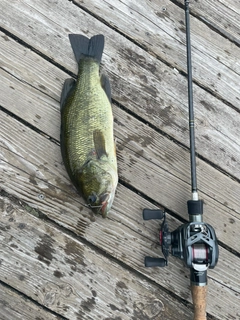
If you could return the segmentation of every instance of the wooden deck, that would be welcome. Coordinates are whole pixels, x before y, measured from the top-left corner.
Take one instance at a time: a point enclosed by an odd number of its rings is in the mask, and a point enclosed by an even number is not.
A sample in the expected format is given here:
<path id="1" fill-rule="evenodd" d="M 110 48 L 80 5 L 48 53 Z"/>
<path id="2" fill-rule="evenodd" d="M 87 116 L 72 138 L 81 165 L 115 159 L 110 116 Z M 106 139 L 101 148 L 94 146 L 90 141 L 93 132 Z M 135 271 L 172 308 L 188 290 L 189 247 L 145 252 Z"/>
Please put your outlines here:
<path id="1" fill-rule="evenodd" d="M 143 222 L 141 209 L 161 207 L 167 211 L 170 230 L 174 229 L 188 219 L 186 202 L 190 197 L 190 180 L 185 35 L 183 0 L 143 0 L 139 1 L 115 0 L 40 0 L 0 0 L 0 7 L 0 194 L 1 200 L 0 239 L 0 320 L 55 320 L 59 319 L 82 320 L 160 320 L 194 319 L 189 288 L 189 271 L 180 260 L 170 257 L 168 268 L 145 269 L 143 262 L 145 255 L 161 256 L 158 240 L 159 221 Z M 240 2 L 233 0 L 190 0 L 195 117 L 196 121 L 197 172 L 200 195 L 204 200 L 204 220 L 215 228 L 220 243 L 220 258 L 216 269 L 208 271 L 208 319 L 233 320 L 240 319 L 240 285 L 239 281 L 240 261 L 240 76 Z M 60 120 L 59 103 L 62 86 L 65 79 L 77 74 L 77 66 L 68 38 L 68 33 L 80 33 L 89 36 L 99 33 L 106 35 L 102 69 L 109 75 L 112 88 L 118 163 L 120 179 L 113 208 L 107 220 L 95 216 L 83 206 L 84 201 L 77 193 L 70 182 L 62 162 L 59 145 Z"/>

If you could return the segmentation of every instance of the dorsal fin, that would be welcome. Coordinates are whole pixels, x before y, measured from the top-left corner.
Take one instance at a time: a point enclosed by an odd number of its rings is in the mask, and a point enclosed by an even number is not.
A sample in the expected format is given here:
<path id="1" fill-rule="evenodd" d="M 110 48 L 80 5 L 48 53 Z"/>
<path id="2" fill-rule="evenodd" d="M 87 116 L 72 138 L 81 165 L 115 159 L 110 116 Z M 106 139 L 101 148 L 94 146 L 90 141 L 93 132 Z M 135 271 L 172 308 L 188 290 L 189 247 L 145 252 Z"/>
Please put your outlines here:
<path id="1" fill-rule="evenodd" d="M 96 152 L 99 159 L 103 156 L 108 156 L 106 151 L 105 144 L 105 139 L 103 134 L 102 131 L 98 130 L 94 130 L 93 135 L 93 139 Z"/>
<path id="2" fill-rule="evenodd" d="M 101 83 L 102 87 L 104 90 L 111 104 L 111 88 L 109 78 L 104 74 L 102 74 L 101 77 Z"/>
<path id="3" fill-rule="evenodd" d="M 68 97 L 73 91 L 75 86 L 75 80 L 71 78 L 67 79 L 66 79 L 64 83 L 61 95 L 60 104 L 60 110 L 62 111 L 64 106 L 66 102 L 66 100 Z"/>

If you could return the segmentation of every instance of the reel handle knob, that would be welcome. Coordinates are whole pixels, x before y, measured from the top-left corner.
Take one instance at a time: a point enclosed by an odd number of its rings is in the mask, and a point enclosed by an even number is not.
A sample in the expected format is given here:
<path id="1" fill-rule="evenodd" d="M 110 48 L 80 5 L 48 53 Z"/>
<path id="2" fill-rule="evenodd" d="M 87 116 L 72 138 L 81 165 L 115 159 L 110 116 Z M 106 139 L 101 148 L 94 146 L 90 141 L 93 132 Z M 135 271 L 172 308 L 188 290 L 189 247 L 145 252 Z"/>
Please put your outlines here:
<path id="1" fill-rule="evenodd" d="M 159 219 L 163 219 L 165 215 L 165 214 L 162 210 L 158 209 L 149 209 L 145 208 L 143 211 L 143 218 L 144 220 Z"/>
<path id="2" fill-rule="evenodd" d="M 167 265 L 167 261 L 163 258 L 155 258 L 147 256 L 145 258 L 145 267 L 165 267 Z"/>

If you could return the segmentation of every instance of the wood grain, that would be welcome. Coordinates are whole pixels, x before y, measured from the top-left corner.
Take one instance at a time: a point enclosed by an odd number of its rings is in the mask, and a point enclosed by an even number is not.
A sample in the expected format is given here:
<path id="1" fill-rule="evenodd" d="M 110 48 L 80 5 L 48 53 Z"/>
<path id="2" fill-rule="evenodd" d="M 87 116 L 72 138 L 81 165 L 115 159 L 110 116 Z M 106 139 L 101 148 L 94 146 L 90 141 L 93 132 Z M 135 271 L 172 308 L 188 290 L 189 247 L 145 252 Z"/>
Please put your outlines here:
<path id="1" fill-rule="evenodd" d="M 161 256 L 158 240 L 159 221 L 142 221 L 142 208 L 162 206 L 171 214 L 167 214 L 170 230 L 174 230 L 187 218 L 186 205 L 190 192 L 187 109 L 184 16 L 180 1 L 73 1 L 55 0 L 36 2 L 29 0 L 9 2 L 2 0 L 0 4 L 0 112 L 0 190 L 1 194 L 0 251 L 0 279 L 4 285 L 0 285 L 2 309 L 0 319 L 30 319 L 32 314 L 36 319 L 100 319 L 104 320 L 137 319 L 193 319 L 188 271 L 180 260 L 170 257 L 168 269 L 145 269 L 143 263 L 145 255 Z M 216 319 L 230 320 L 239 317 L 239 241 L 235 241 L 239 231 L 240 153 L 239 74 L 239 10 L 237 2 L 217 0 L 191 1 L 191 22 L 194 69 L 194 95 L 196 123 L 197 167 L 200 196 L 204 199 L 204 220 L 214 226 L 221 244 L 219 262 L 216 268 L 208 272 L 209 286 L 207 312 Z M 77 66 L 68 39 L 68 34 L 75 32 L 89 36 L 102 32 L 107 39 L 103 57 L 103 69 L 110 77 L 114 101 L 113 108 L 120 180 L 113 208 L 108 219 L 104 220 L 93 215 L 71 184 L 62 163 L 59 147 L 59 99 L 64 80 L 77 72 Z M 209 11 L 204 13 L 207 4 Z"/>
<path id="2" fill-rule="evenodd" d="M 148 320 L 163 317 L 167 320 L 178 319 L 179 314 L 190 320 L 193 313 L 185 306 L 175 300 L 165 293 L 158 287 L 154 285 L 149 286 L 148 282 L 129 271 L 90 248 L 80 240 L 64 234 L 58 229 L 26 212 L 17 202 L 1 197 L 2 218 L 1 223 L 1 278 L 4 278 L 5 282 L 19 289 L 25 294 L 51 310 L 71 320 L 80 319 L 131 319 L 135 318 Z"/>
<path id="3" fill-rule="evenodd" d="M 168 289 L 190 301 L 189 282 L 189 272 L 178 259 L 170 258 L 169 268 L 147 270 L 143 267 L 144 255 L 160 256 L 160 247 L 156 244 L 159 226 L 157 221 L 148 223 L 142 220 L 141 214 L 143 207 L 153 207 L 150 203 L 122 186 L 118 188 L 112 212 L 107 220 L 100 219 L 92 215 L 91 211 L 84 207 L 81 199 L 71 187 L 67 178 L 60 179 L 56 176 L 63 168 L 57 159 L 60 155 L 59 147 L 42 136 L 45 145 L 40 142 L 39 135 L 26 128 L 25 136 L 31 139 L 35 136 L 44 149 L 38 148 L 36 156 L 34 146 L 33 153 L 28 154 L 30 161 L 23 158 L 16 152 L 4 150 L 4 160 L 1 164 L 1 169 L 4 173 L 1 179 L 1 184 L 6 191 L 16 196 L 32 214 L 38 216 L 44 213 L 47 217 L 78 235 L 83 237 L 96 246 L 107 252 L 112 256 L 123 262 Z M 219 314 L 224 317 L 223 312 L 219 313 L 219 307 L 220 295 L 224 297 L 226 312 L 230 313 L 228 305 L 231 304 L 231 315 L 237 310 L 238 300 L 234 294 L 240 291 L 238 280 L 239 259 L 220 247 L 220 258 L 218 267 L 213 271 L 208 271 L 211 280 L 210 290 L 211 298 L 208 310 L 215 316 Z M 46 164 L 37 165 L 36 176 L 28 168 L 34 169 L 39 159 L 49 159 L 42 155 L 47 152 L 50 159 Z M 171 217 L 168 217 L 170 230 L 173 230 L 180 224 Z M 33 146 L 37 144 L 33 142 L 27 144 Z M 33 161 L 34 157 L 38 160 Z"/>
<path id="4" fill-rule="evenodd" d="M 30 300 L 22 297 L 17 293 L 4 286 L 0 285 L 0 319 L 3 320 L 34 320 L 63 320 L 62 316 L 55 315 L 43 309 L 42 307 L 37 305 Z"/>
<path id="5" fill-rule="evenodd" d="M 123 33 L 146 49 L 151 54 L 157 56 L 179 70 L 186 72 L 185 14 L 183 9 L 177 6 L 171 1 L 130 1 L 125 0 L 120 2 L 104 1 L 98 0 L 96 1 L 80 0 L 75 1 L 82 8 L 89 10 L 102 19 L 109 25 Z M 203 14 L 203 20 L 198 18 L 206 10 L 209 18 L 212 7 L 215 11 L 222 10 L 221 16 L 229 20 L 233 17 L 233 23 L 239 13 L 239 9 L 235 3 L 236 12 L 232 12 L 230 6 L 221 4 L 220 1 L 215 1 L 215 4 L 210 4 L 208 0 L 200 3 L 190 1 L 190 8 L 197 16 L 191 16 L 191 39 L 193 70 L 193 79 L 202 86 L 207 88 L 216 95 L 238 107 L 239 105 L 239 92 L 237 88 L 237 78 L 239 79 L 240 71 L 239 56 L 240 48 L 210 28 L 203 22 L 206 14 Z M 182 6 L 184 2 L 178 1 Z M 219 12 L 214 18 L 219 17 Z M 224 85 L 228 90 L 223 90 Z M 239 32 L 239 25 L 236 30 Z"/>
<path id="6" fill-rule="evenodd" d="M 239 21 L 238 17 L 240 13 L 239 3 L 233 0 L 228 0 L 227 2 L 222 0 L 205 0 L 201 1 L 201 3 L 195 0 L 191 8 L 192 12 L 218 32 L 222 34 L 227 38 L 238 45 L 240 45 L 239 34 L 240 30 L 239 25 Z"/>
<path id="7" fill-rule="evenodd" d="M 117 123 L 123 122 L 126 126 L 117 125 L 115 130 L 119 138 L 118 145 L 118 152 L 119 172 L 120 178 L 159 203 L 170 210 L 179 214 L 187 219 L 186 211 L 187 213 L 186 203 L 189 197 L 189 193 L 190 187 L 188 183 L 188 167 L 184 165 L 189 154 L 183 152 L 172 145 L 172 150 L 169 149 L 171 144 L 165 139 L 161 140 L 163 144 L 159 145 L 159 141 L 163 138 L 146 127 L 141 126 L 137 121 L 129 117 L 126 119 L 123 112 L 118 111 Z M 2 128 L 2 146 L 19 155 L 16 159 L 9 160 L 14 164 L 21 168 L 30 175 L 30 183 L 37 177 L 43 179 L 47 182 L 56 185 L 58 180 L 61 186 L 65 181 L 69 186 L 69 181 L 66 173 L 61 163 L 62 162 L 59 149 L 50 142 L 48 148 L 44 138 L 39 141 L 39 136 L 37 135 L 34 141 L 29 141 L 29 135 L 15 130 L 15 121 L 10 124 L 12 118 L 6 119 L 2 113 L 4 126 Z M 206 220 L 208 223 L 213 224 L 216 229 L 219 239 L 236 250 L 240 251 L 239 244 L 235 240 L 239 223 L 239 214 L 229 208 L 227 210 L 230 214 L 226 214 L 226 202 L 229 199 L 224 198 L 224 186 L 222 196 L 222 205 L 208 194 L 213 193 L 217 193 L 217 189 L 210 191 L 206 180 L 206 186 L 203 190 L 203 194 L 205 201 L 205 212 L 211 212 L 211 215 L 207 215 Z M 224 185 L 233 187 L 229 181 L 229 185 L 226 184 L 228 180 L 223 178 L 219 173 L 220 178 L 212 176 L 212 180 L 222 180 Z M 28 143 L 28 149 L 25 150 L 19 149 L 22 139 Z M 170 166 L 168 162 L 173 163 L 176 159 L 179 150 L 179 161 L 176 162 L 176 166 L 169 171 Z M 127 139 L 124 138 L 129 129 L 126 128 L 138 128 L 140 131 L 129 132 Z M 147 143 L 140 137 L 151 137 L 146 146 L 142 147 Z M 207 179 L 211 176 L 211 169 L 207 167 L 208 170 Z M 55 171 L 55 167 L 52 166 L 53 163 L 61 167 Z M 48 175 L 49 170 L 56 172 L 56 176 L 53 174 Z M 10 155 L 5 150 L 7 162 Z M 7 131 L 8 126 L 12 127 L 12 132 Z M 48 153 L 53 147 L 58 150 Z M 34 164 L 27 164 L 27 158 Z M 62 171 L 64 171 L 65 179 L 62 179 Z M 35 152 L 36 144 L 39 146 Z M 157 149 L 161 150 L 159 156 Z M 168 155 L 164 150 L 168 150 Z M 57 153 L 57 158 L 53 156 Z M 185 171 L 185 175 L 180 173 Z M 169 194 L 173 195 L 169 199 Z M 14 144 L 11 142 L 17 140 Z"/>
<path id="8" fill-rule="evenodd" d="M 31 1 L 27 1 L 18 6 L 10 7 L 14 2 L 8 3 L 9 12 L 15 12 L 10 25 L 7 11 L 2 19 L 6 29 L 40 51 L 50 59 L 54 58 L 57 63 L 76 73 L 77 67 L 67 36 L 69 32 L 83 33 L 89 36 L 97 32 L 107 35 L 103 60 L 105 68 L 110 76 L 113 90 L 113 97 L 127 108 L 162 130 L 182 143 L 188 146 L 186 78 L 173 69 L 152 56 L 97 20 L 92 20 L 90 15 L 68 2 L 58 0 L 59 7 L 49 6 L 49 1 L 42 1 L 36 5 L 40 7 L 31 6 Z M 239 113 L 203 89 L 194 84 L 194 95 L 195 99 L 197 132 L 196 137 L 197 152 L 208 160 L 240 179 L 239 150 L 239 143 L 235 138 L 240 136 L 239 127 Z M 226 89 L 227 82 L 238 91 L 239 75 L 232 75 L 230 79 L 225 82 L 218 81 L 224 85 L 219 91 L 228 93 L 231 91 Z M 235 93 L 229 96 L 240 98 Z M 206 67 L 208 72 L 212 72 L 212 68 Z M 65 19 L 66 11 L 69 16 Z M 61 27 L 57 22 L 61 20 Z M 178 52 L 177 48 L 171 52 Z M 239 104 L 238 98 L 235 107 Z M 236 56 L 238 62 L 239 52 Z M 7 92 L 6 85 L 3 89 Z M 236 80 L 236 86 L 232 83 Z M 11 90 L 8 94 L 14 94 Z M 217 79 L 215 75 L 213 82 Z M 226 96 L 226 101 L 230 101 Z M 201 70 L 203 70 L 201 61 Z M 59 92 L 61 87 L 59 83 Z"/>

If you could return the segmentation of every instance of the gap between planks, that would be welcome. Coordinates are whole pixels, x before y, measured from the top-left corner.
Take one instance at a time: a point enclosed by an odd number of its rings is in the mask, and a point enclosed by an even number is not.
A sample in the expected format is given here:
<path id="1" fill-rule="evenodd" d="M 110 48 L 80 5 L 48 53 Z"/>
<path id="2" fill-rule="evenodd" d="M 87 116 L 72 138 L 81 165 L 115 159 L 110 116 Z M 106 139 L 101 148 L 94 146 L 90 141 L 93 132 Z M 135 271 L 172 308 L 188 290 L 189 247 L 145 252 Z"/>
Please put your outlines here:
<path id="1" fill-rule="evenodd" d="M 7 187 L 7 183 L 8 181 L 10 193 L 15 193 L 21 198 L 25 199 L 31 206 L 40 208 L 41 211 L 46 212 L 48 216 L 52 216 L 55 220 L 59 218 L 61 220 L 60 224 L 75 232 L 82 234 L 81 228 L 85 229 L 88 224 L 88 229 L 91 224 L 94 228 L 95 223 L 91 222 L 91 216 L 89 223 L 85 214 L 82 216 L 83 220 L 80 224 L 80 220 L 76 225 L 76 227 L 71 227 L 69 224 L 75 215 L 77 219 L 78 213 L 77 215 L 79 205 L 80 204 L 76 203 L 77 207 L 75 209 L 72 205 L 70 200 L 68 196 L 64 196 L 62 192 L 60 193 L 53 190 L 53 184 L 47 192 L 46 186 L 46 182 L 42 183 L 36 178 L 30 178 L 35 180 L 35 185 L 41 188 L 40 189 L 33 191 L 32 195 L 29 194 L 30 188 L 29 190 L 28 173 L 25 179 L 23 173 L 15 169 L 12 171 L 8 165 L 8 169 L 5 171 L 10 173 L 4 183 L 5 187 Z M 85 234 L 89 241 L 94 241 L 95 245 L 99 245 L 99 240 L 100 239 L 101 245 L 104 250 L 108 250 L 109 254 L 113 254 L 112 248 L 113 242 L 116 249 L 114 256 L 120 258 L 119 253 L 120 243 L 124 244 L 124 239 L 128 233 L 127 229 L 125 229 L 125 236 L 123 233 L 123 243 L 119 238 L 122 232 L 122 226 L 119 230 L 118 222 L 114 231 L 113 228 L 113 221 L 111 221 L 111 228 L 113 233 L 106 232 L 107 229 L 105 228 L 106 222 L 101 220 L 98 223 L 97 229 L 93 228 L 91 232 L 87 235 Z M 135 211 L 130 201 L 131 205 L 130 207 L 126 206 L 126 191 L 124 191 L 123 196 L 117 199 L 116 209 L 123 208 L 117 215 L 116 214 L 117 220 L 122 219 L 124 214 L 129 210 L 129 218 L 135 212 L 136 216 L 136 222 L 132 224 L 131 228 L 133 227 L 139 229 L 140 226 L 137 218 L 141 210 L 144 206 L 140 205 L 140 207 Z M 139 261 L 143 261 L 142 255 L 147 254 L 151 251 L 150 247 L 147 249 L 144 248 L 146 244 L 138 249 L 141 257 L 136 256 L 132 263 L 136 264 L 136 269 L 139 269 Z M 128 242 L 133 238 L 133 244 L 129 247 L 137 249 L 136 245 L 138 243 L 137 239 L 140 237 L 141 239 L 140 233 L 136 236 L 130 234 L 127 236 Z M 128 257 L 132 255 L 132 250 L 124 253 L 125 259 L 122 255 L 121 259 L 127 264 Z M 19 175 L 23 177 L 14 181 L 13 176 L 14 171 Z M 150 237 L 155 239 L 154 243 L 158 237 L 153 235 L 151 236 L 153 229 L 149 231 L 148 239 Z M 59 217 L 56 210 L 56 205 L 59 206 L 61 213 Z M 40 194 L 45 194 L 43 201 L 36 196 Z M 21 189 L 21 195 L 19 195 L 19 184 L 20 180 L 22 185 Z M 174 282 L 178 283 L 182 279 L 176 278 L 178 279 L 172 279 L 174 284 Z M 219 280 L 224 278 L 222 273 L 217 277 Z M 130 221 L 126 221 L 125 225 L 127 226 L 131 225 Z M 159 254 L 157 247 L 153 254 Z M 185 287 L 187 285 L 179 284 L 179 288 Z M 170 272 L 174 274 L 179 271 L 170 270 Z M 71 212 L 66 212 L 66 207 L 67 207 L 69 211 L 72 206 Z M 46 181 L 53 181 L 49 176 Z M 228 268 L 223 267 L 222 271 L 228 270 Z M 226 275 L 227 282 L 229 280 L 229 275 Z M 50 161 L 55 164 L 53 167 L 54 168 L 56 164 L 56 161 Z M 48 174 L 42 170 L 38 173 L 44 172 L 44 175 Z M 236 268 L 236 262 L 231 264 Z M 53 154 L 57 154 L 55 150 L 52 150 Z M 136 195 L 134 195 L 134 200 L 137 201 Z M 120 205 L 119 200 L 123 201 L 122 205 Z M 63 182 L 61 182 L 62 188 L 64 187 Z M 125 244 L 122 249 L 126 250 Z M 155 225 L 155 230 L 159 229 Z M 40 153 L 38 149 L 38 154 L 40 157 Z M 59 168 L 57 169 L 61 171 L 63 169 Z M 96 243 L 94 238 L 98 239 Z M 229 261 L 229 258 L 226 258 L 226 261 Z M 78 199 L 78 195 L 76 195 L 76 199 Z M 184 273 L 188 273 L 187 269 Z M 182 273 L 178 276 L 182 277 Z M 31 186 L 32 191 L 34 186 Z M 146 243 L 146 238 L 143 242 Z M 223 260 L 224 259 L 224 255 L 222 255 Z M 68 202 L 66 206 L 66 200 Z M 168 275 L 168 270 L 166 270 L 166 271 Z M 234 270 L 233 272 L 230 274 L 234 274 Z M 40 158 L 40 164 L 41 162 L 41 157 Z M 25 184 L 24 180 L 27 182 Z M 27 193 L 24 195 L 25 191 Z M 35 202 L 37 204 L 32 204 Z M 72 217 L 70 220 L 70 215 Z M 223 266 L 223 261 L 221 263 Z M 131 199 L 131 196 L 128 198 Z M 46 202 L 46 205 L 43 203 Z M 121 212 L 120 216 L 118 215 Z M 51 196 L 53 199 L 51 200 Z M 56 213 L 53 212 L 56 211 Z M 99 226 L 102 225 L 102 227 Z"/>
<path id="2" fill-rule="evenodd" d="M 80 239 L 77 240 L 27 213 L 15 203 L 4 197 L 3 202 L 4 216 L 1 223 L 5 225 L 5 236 L 1 244 L 5 249 L 1 267 L 6 282 L 14 284 L 33 299 L 46 306 L 53 311 L 71 319 L 95 319 L 99 316 L 104 319 L 120 316 L 122 320 L 138 315 L 138 319 L 155 319 L 162 315 L 168 320 L 178 319 L 179 314 L 185 314 L 186 319 L 191 319 L 193 312 L 152 283 L 151 287 L 147 281 L 105 257 L 84 244 Z"/>
<path id="3" fill-rule="evenodd" d="M 210 102 L 206 102 L 206 105 L 202 102 L 206 109 L 205 108 L 201 111 L 199 120 L 197 117 L 197 126 L 199 122 L 201 127 L 197 127 L 198 131 L 199 140 L 203 146 L 200 145 L 201 154 L 204 153 L 204 158 L 210 158 L 211 163 L 215 163 L 216 157 L 218 158 L 218 167 L 224 167 L 223 170 L 228 173 L 230 168 L 234 168 L 234 172 L 237 172 L 237 165 L 236 158 L 237 150 L 239 150 L 239 147 L 234 145 L 233 140 L 233 135 L 234 137 L 238 136 L 238 126 L 235 126 L 237 115 L 224 111 L 226 107 L 222 106 L 222 112 L 215 114 L 215 112 L 205 115 L 206 111 L 209 107 Z M 161 123 L 159 123 L 163 130 L 172 136 L 181 141 L 180 143 L 185 144 L 185 141 L 188 141 L 186 133 L 187 124 L 186 120 L 187 118 L 187 114 L 185 114 L 186 119 L 184 120 L 183 111 L 179 111 L 175 114 L 173 107 L 169 106 L 160 111 L 159 118 L 159 122 L 161 117 Z M 7 76 L 5 83 L 3 83 L 3 91 L 6 92 L 9 90 L 9 95 L 3 96 L 2 100 L 3 107 L 8 101 L 3 99 L 8 97 L 12 97 L 11 108 L 12 106 L 12 111 L 16 112 L 20 116 L 24 110 L 19 110 L 19 106 L 15 104 L 17 100 L 14 95 L 15 94 L 11 89 L 11 83 L 8 88 L 5 84 L 9 81 Z M 219 126 L 211 128 L 212 125 L 208 124 L 209 121 L 208 118 L 211 119 L 211 124 L 215 116 L 219 117 L 219 119 L 215 119 Z M 46 89 L 43 91 L 50 95 L 51 87 L 47 89 L 47 86 L 40 81 L 38 84 Z M 37 116 L 44 116 L 43 111 L 47 117 L 46 112 L 49 112 L 46 108 L 44 111 L 45 100 L 42 102 L 42 110 L 38 111 L 43 113 Z M 221 128 L 223 124 L 223 119 L 227 119 L 230 120 L 226 122 L 226 127 L 224 130 L 225 132 L 221 132 Z M 33 120 L 28 119 L 27 114 L 25 116 L 28 121 L 32 124 L 36 126 L 39 121 Z M 52 85 L 56 86 L 58 91 L 60 96 L 60 90 L 61 86 L 57 85 L 56 81 L 53 80 Z M 172 116 L 171 128 L 170 126 L 169 119 L 167 120 L 170 116 L 170 112 L 172 112 L 171 118 Z M 47 131 L 52 127 L 46 129 L 47 134 L 52 136 L 54 134 Z M 12 72 L 16 72 L 19 67 L 17 64 Z M 224 148 L 219 146 L 221 140 L 221 144 L 226 141 Z M 59 108 L 58 103 L 54 103 L 54 108 Z M 6 64 L 5 68 L 10 67 L 9 62 L 6 61 L 7 66 Z M 46 71 L 43 72 L 47 72 L 48 76 L 46 79 L 50 80 L 50 74 Z M 30 77 L 27 82 L 31 84 L 32 80 Z M 22 86 L 22 90 L 25 90 L 25 85 Z M 230 137 L 225 136 L 227 131 Z M 146 120 L 152 122 L 150 117 Z M 217 156 L 212 159 L 212 154 Z M 226 167 L 223 162 L 226 162 L 228 166 Z M 37 76 L 36 70 L 32 70 Z M 53 95 L 54 99 L 56 94 L 54 91 Z M 36 64 L 32 63 L 34 69 Z M 178 118 L 179 116 L 178 123 L 176 121 L 177 116 Z M 52 65 L 52 69 L 55 73 L 55 70 Z M 25 104 L 23 100 L 20 104 Z M 48 114 L 50 118 L 53 114 Z M 155 127 L 157 127 L 157 123 L 154 123 Z M 228 148 L 232 149 L 231 151 L 226 149 Z M 183 131 L 179 131 L 181 127 Z M 172 129 L 169 133 L 168 129 Z M 139 117 L 140 112 L 137 112 Z M 55 78 L 59 81 L 58 77 Z M 48 80 L 48 86 L 50 83 Z M 22 96 L 21 99 L 25 99 Z M 56 121 L 54 118 L 52 121 Z M 55 136 L 55 140 L 56 138 L 59 136 Z M 233 132 L 230 134 L 231 130 Z M 143 117 L 146 118 L 146 115 Z M 15 69 L 17 66 L 17 70 Z M 64 79 L 64 75 L 62 78 Z M 43 79 L 41 76 L 41 80 Z M 31 95 L 33 94 L 29 92 Z M 233 175 L 233 171 L 231 174 Z"/>

